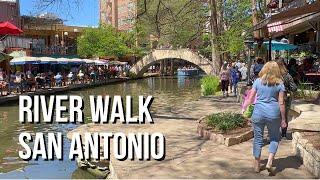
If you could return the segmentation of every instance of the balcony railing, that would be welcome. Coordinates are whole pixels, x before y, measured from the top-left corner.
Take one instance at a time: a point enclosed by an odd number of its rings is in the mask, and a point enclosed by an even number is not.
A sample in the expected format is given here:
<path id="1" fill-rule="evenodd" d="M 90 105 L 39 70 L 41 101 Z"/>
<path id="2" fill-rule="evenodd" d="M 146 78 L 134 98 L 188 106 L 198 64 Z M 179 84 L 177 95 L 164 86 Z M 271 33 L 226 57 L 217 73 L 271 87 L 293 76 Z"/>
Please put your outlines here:
<path id="1" fill-rule="evenodd" d="M 277 3 L 278 1 L 277 6 L 277 8 L 270 8 L 273 9 L 274 13 L 278 13 L 288 11 L 288 10 L 302 7 L 305 5 L 311 4 L 316 2 L 317 1 L 319 0 L 278 0 Z M 271 1 L 270 3 L 274 2 L 275 1 Z"/>
<path id="2" fill-rule="evenodd" d="M 53 46 L 49 48 L 45 48 L 35 47 L 32 49 L 32 54 L 35 55 L 49 56 L 56 55 L 75 55 L 77 54 L 77 50 L 76 46 L 60 47 L 62 46 Z"/>

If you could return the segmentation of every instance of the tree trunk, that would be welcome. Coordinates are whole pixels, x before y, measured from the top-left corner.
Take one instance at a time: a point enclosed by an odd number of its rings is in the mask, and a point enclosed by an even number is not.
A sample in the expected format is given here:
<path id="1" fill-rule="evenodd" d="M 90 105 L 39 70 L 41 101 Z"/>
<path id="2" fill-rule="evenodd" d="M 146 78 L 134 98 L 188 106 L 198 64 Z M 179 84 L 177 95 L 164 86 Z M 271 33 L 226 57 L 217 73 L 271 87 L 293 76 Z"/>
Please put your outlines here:
<path id="1" fill-rule="evenodd" d="M 258 23 L 259 21 L 257 9 L 257 0 L 252 0 L 252 16 L 253 26 L 255 27 Z M 256 39 L 260 39 L 261 35 L 260 37 L 260 31 L 258 30 L 253 32 L 255 40 Z"/>
<path id="2" fill-rule="evenodd" d="M 212 37 L 211 41 L 212 47 L 212 60 L 213 70 L 212 74 L 217 75 L 218 75 L 220 70 L 221 64 L 221 59 L 218 50 L 217 38 L 219 34 L 218 24 L 217 5 L 216 0 L 210 0 L 211 14 L 210 22 L 211 26 L 211 31 Z"/>

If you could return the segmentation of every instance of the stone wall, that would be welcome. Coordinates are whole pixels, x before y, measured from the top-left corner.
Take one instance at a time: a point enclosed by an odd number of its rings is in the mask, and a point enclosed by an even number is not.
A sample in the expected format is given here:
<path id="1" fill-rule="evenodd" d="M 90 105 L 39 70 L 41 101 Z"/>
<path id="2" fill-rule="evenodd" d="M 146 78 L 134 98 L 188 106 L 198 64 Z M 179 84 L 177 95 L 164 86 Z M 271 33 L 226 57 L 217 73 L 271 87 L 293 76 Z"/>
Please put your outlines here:
<path id="1" fill-rule="evenodd" d="M 315 148 L 308 140 L 304 138 L 303 133 L 298 132 L 294 132 L 292 138 L 293 138 L 292 141 L 293 150 L 296 156 L 300 157 L 302 160 L 304 165 L 308 170 L 309 171 L 317 177 L 315 178 L 320 178 L 320 151 Z"/>
<path id="2" fill-rule="evenodd" d="M 291 118 L 289 118 L 288 128 L 293 132 L 292 137 L 292 145 L 294 154 L 298 157 L 302 159 L 304 166 L 314 175 L 318 178 L 320 178 L 320 106 L 315 104 L 293 104 L 289 114 Z"/>

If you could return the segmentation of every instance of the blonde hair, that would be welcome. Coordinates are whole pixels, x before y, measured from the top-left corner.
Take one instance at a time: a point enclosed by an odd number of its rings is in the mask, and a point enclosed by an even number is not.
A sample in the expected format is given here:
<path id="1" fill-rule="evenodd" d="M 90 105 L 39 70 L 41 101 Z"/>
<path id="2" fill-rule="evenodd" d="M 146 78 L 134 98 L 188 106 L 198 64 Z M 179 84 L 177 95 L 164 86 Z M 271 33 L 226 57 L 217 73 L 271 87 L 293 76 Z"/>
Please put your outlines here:
<path id="1" fill-rule="evenodd" d="M 265 64 L 259 74 L 259 76 L 264 85 L 272 86 L 280 84 L 283 82 L 281 73 L 280 69 L 278 65 L 275 61 L 270 61 Z"/>

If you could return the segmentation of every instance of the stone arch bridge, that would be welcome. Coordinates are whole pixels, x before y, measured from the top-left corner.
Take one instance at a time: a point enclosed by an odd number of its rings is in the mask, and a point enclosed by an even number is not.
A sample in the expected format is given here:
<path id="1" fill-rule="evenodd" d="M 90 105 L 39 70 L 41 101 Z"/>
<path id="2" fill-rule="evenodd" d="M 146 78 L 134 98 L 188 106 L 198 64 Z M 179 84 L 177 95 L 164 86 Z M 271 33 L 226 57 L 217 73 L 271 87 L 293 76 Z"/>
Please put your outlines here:
<path id="1" fill-rule="evenodd" d="M 147 71 L 150 66 L 159 61 L 165 59 L 181 59 L 192 63 L 196 65 L 207 74 L 212 74 L 213 70 L 212 62 L 196 53 L 195 53 L 188 49 L 168 50 L 164 50 L 160 49 L 158 50 L 154 50 L 149 54 L 145 56 L 134 64 L 131 69 L 130 71 L 136 74 L 137 74 L 138 77 L 142 77 L 145 72 Z"/>

